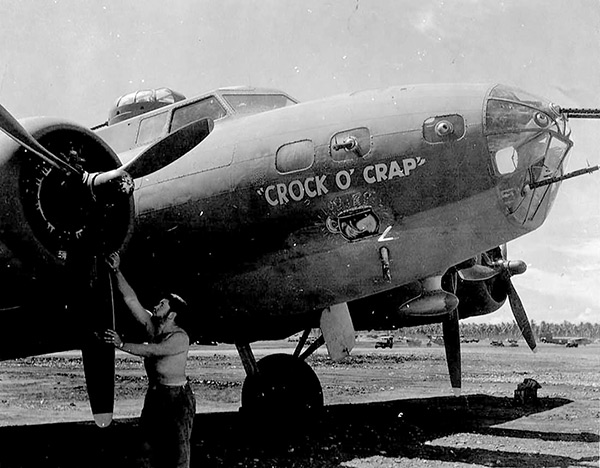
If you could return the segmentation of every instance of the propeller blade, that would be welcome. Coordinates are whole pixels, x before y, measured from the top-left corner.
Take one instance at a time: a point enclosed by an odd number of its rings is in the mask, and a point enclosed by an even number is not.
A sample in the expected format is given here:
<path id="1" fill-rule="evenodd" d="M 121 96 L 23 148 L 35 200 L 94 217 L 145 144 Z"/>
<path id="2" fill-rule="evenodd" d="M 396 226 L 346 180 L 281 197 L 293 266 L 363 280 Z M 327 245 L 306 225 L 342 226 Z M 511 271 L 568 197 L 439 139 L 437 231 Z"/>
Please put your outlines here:
<path id="1" fill-rule="evenodd" d="M 86 253 L 77 256 L 71 255 L 70 265 L 71 275 L 79 275 L 72 281 L 76 289 L 73 293 L 71 305 L 75 308 L 76 315 L 85 315 L 84 326 L 85 333 L 81 348 L 87 389 L 92 413 L 96 424 L 100 427 L 106 427 L 112 422 L 114 403 L 115 351 L 113 346 L 105 343 L 101 338 L 103 332 L 108 328 L 115 329 L 113 293 L 111 278 L 109 271 L 102 258 L 95 256 L 91 258 Z"/>
<path id="2" fill-rule="evenodd" d="M 455 396 L 460 396 L 461 392 L 461 354 L 460 343 L 459 320 L 457 311 L 455 310 L 448 315 L 443 321 L 442 324 L 445 350 L 451 385 Z"/>
<path id="3" fill-rule="evenodd" d="M 467 281 L 484 281 L 492 278 L 499 273 L 496 269 L 486 266 L 480 264 L 476 264 L 470 267 L 458 270 L 458 273 L 461 279 Z"/>
<path id="4" fill-rule="evenodd" d="M 214 127 L 214 122 L 210 119 L 203 119 L 191 123 L 175 131 L 148 148 L 138 156 L 127 163 L 121 168 L 128 173 L 135 179 L 148 175 L 172 163 L 183 156 L 199 144 L 207 137 Z"/>
<path id="5" fill-rule="evenodd" d="M 107 345 L 94 338 L 82 349 L 82 355 L 87 388 L 91 409 L 96 425 L 102 428 L 106 427 L 112 423 L 114 406 L 115 350 L 113 346 Z"/>
<path id="6" fill-rule="evenodd" d="M 47 162 L 56 168 L 70 174 L 82 175 L 82 172 L 73 167 L 49 151 L 38 142 L 10 113 L 7 109 L 0 105 L 0 129 L 8 136 L 16 142 Z"/>
<path id="7" fill-rule="evenodd" d="M 532 329 L 524 308 L 516 290 L 513 285 L 508 274 L 505 274 L 508 291 L 507 290 L 510 306 L 518 326 L 525 340 L 532 351 L 536 353 L 536 344 Z"/>

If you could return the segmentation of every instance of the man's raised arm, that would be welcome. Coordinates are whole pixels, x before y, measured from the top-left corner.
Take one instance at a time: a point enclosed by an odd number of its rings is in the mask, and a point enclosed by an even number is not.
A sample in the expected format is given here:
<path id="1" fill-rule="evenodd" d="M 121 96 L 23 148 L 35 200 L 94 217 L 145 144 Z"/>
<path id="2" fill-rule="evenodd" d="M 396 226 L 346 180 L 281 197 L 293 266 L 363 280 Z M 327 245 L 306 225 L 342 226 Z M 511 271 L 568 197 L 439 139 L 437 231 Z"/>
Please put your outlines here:
<path id="1" fill-rule="evenodd" d="M 152 322 L 150 313 L 142 306 L 134 290 L 129 284 L 120 269 L 120 257 L 118 253 L 113 253 L 108 257 L 107 262 L 114 273 L 118 288 L 122 295 L 125 303 L 132 313 L 136 320 L 142 324 L 145 328 L 150 337 L 153 337 L 155 332 L 154 325 Z"/>

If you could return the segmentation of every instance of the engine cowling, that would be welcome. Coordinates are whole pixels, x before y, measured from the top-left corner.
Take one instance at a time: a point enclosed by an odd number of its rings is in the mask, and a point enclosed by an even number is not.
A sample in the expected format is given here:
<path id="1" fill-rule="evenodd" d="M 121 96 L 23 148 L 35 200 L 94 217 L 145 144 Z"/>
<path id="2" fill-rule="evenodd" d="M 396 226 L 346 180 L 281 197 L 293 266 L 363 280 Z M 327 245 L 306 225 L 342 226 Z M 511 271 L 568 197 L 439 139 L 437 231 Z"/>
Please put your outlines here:
<path id="1" fill-rule="evenodd" d="M 122 248 L 130 237 L 133 225 L 134 208 L 132 197 L 119 197 L 97 201 L 88 186 L 77 177 L 67 175 L 22 147 L 4 134 L 0 134 L 0 277 L 4 289 L 9 285 L 13 286 L 11 295 L 18 295 L 24 281 L 43 277 L 50 278 L 64 270 L 71 254 L 84 252 L 90 255 L 97 255 Z M 75 167 L 90 173 L 111 170 L 122 165 L 113 150 L 91 130 L 66 121 L 46 118 L 23 119 L 22 124 L 40 144 Z M 11 300 L 3 299 L 0 306 L 10 304 Z"/>
<path id="2" fill-rule="evenodd" d="M 491 277 L 477 281 L 470 281 L 461 279 L 461 274 L 457 275 L 456 294 L 459 299 L 458 311 L 460 319 L 476 316 L 485 315 L 496 311 L 505 303 L 508 295 L 508 287 L 506 279 L 503 275 L 498 274 L 490 275 Z M 496 263 L 504 260 L 501 247 L 497 247 L 455 267 L 457 271 L 475 265 L 482 265 L 487 268 Z"/>

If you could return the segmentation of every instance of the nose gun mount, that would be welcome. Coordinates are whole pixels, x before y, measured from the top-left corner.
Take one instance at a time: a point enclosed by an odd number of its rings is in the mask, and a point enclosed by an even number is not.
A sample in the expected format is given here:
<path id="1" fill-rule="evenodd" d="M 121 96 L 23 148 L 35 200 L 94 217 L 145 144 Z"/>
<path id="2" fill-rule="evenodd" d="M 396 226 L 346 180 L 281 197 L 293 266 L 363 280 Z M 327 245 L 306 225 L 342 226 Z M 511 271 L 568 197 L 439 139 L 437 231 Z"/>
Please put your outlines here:
<path id="1" fill-rule="evenodd" d="M 531 182 L 526 186 L 532 189 L 558 182 L 575 177 L 586 174 L 590 174 L 600 169 L 600 165 L 580 169 L 561 176 L 553 177 L 535 182 Z"/>
<path id="2" fill-rule="evenodd" d="M 353 151 L 358 147 L 358 143 L 356 138 L 353 136 L 348 136 L 342 141 L 336 144 L 333 144 L 332 147 L 334 151 L 338 151 L 342 149 L 346 150 L 347 151 Z"/>
<path id="3" fill-rule="evenodd" d="M 527 183 L 527 187 L 534 189 L 539 187 L 548 185 L 568 179 L 576 177 L 581 175 L 590 174 L 600 169 L 599 165 L 579 169 L 561 176 L 551 177 L 543 180 Z M 600 119 L 600 109 L 586 108 L 565 108 L 560 110 L 563 116 L 569 119 L 573 118 L 582 119 Z"/>

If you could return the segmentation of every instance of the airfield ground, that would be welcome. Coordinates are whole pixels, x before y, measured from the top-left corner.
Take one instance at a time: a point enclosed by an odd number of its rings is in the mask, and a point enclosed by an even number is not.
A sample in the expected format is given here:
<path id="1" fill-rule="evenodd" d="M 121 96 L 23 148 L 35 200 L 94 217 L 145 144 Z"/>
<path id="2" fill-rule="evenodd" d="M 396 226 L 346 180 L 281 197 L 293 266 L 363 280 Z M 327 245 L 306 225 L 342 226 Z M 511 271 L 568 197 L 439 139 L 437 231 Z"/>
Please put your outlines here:
<path id="1" fill-rule="evenodd" d="M 360 341 L 348 362 L 333 364 L 322 350 L 308 359 L 322 381 L 326 409 L 320 420 L 300 430 L 293 430 L 298 422 L 284 415 L 277 427 L 264 428 L 260 421 L 245 423 L 238 411 L 244 372 L 233 346 L 194 346 L 188 366 L 198 405 L 192 449 L 192 466 L 213 467 L 331 467 L 354 468 L 389 467 L 599 467 L 600 438 L 600 343 L 573 348 L 541 343 L 537 354 L 532 354 L 521 341 L 519 347 L 492 348 L 488 342 L 463 344 L 463 397 L 453 398 L 449 385 L 443 347 L 409 347 L 402 343 L 391 349 L 374 349 L 374 341 Z M 146 388 L 141 360 L 118 352 L 117 367 L 115 420 L 109 428 L 99 430 L 91 421 L 79 354 L 66 353 L 0 363 L 0 467 L 100 467 L 143 466 L 136 441 L 138 419 Z M 539 405 L 519 406 L 513 402 L 513 391 L 527 376 L 540 382 Z M 255 348 L 258 357 L 275 352 L 293 352 L 294 342 L 262 343 Z"/>

